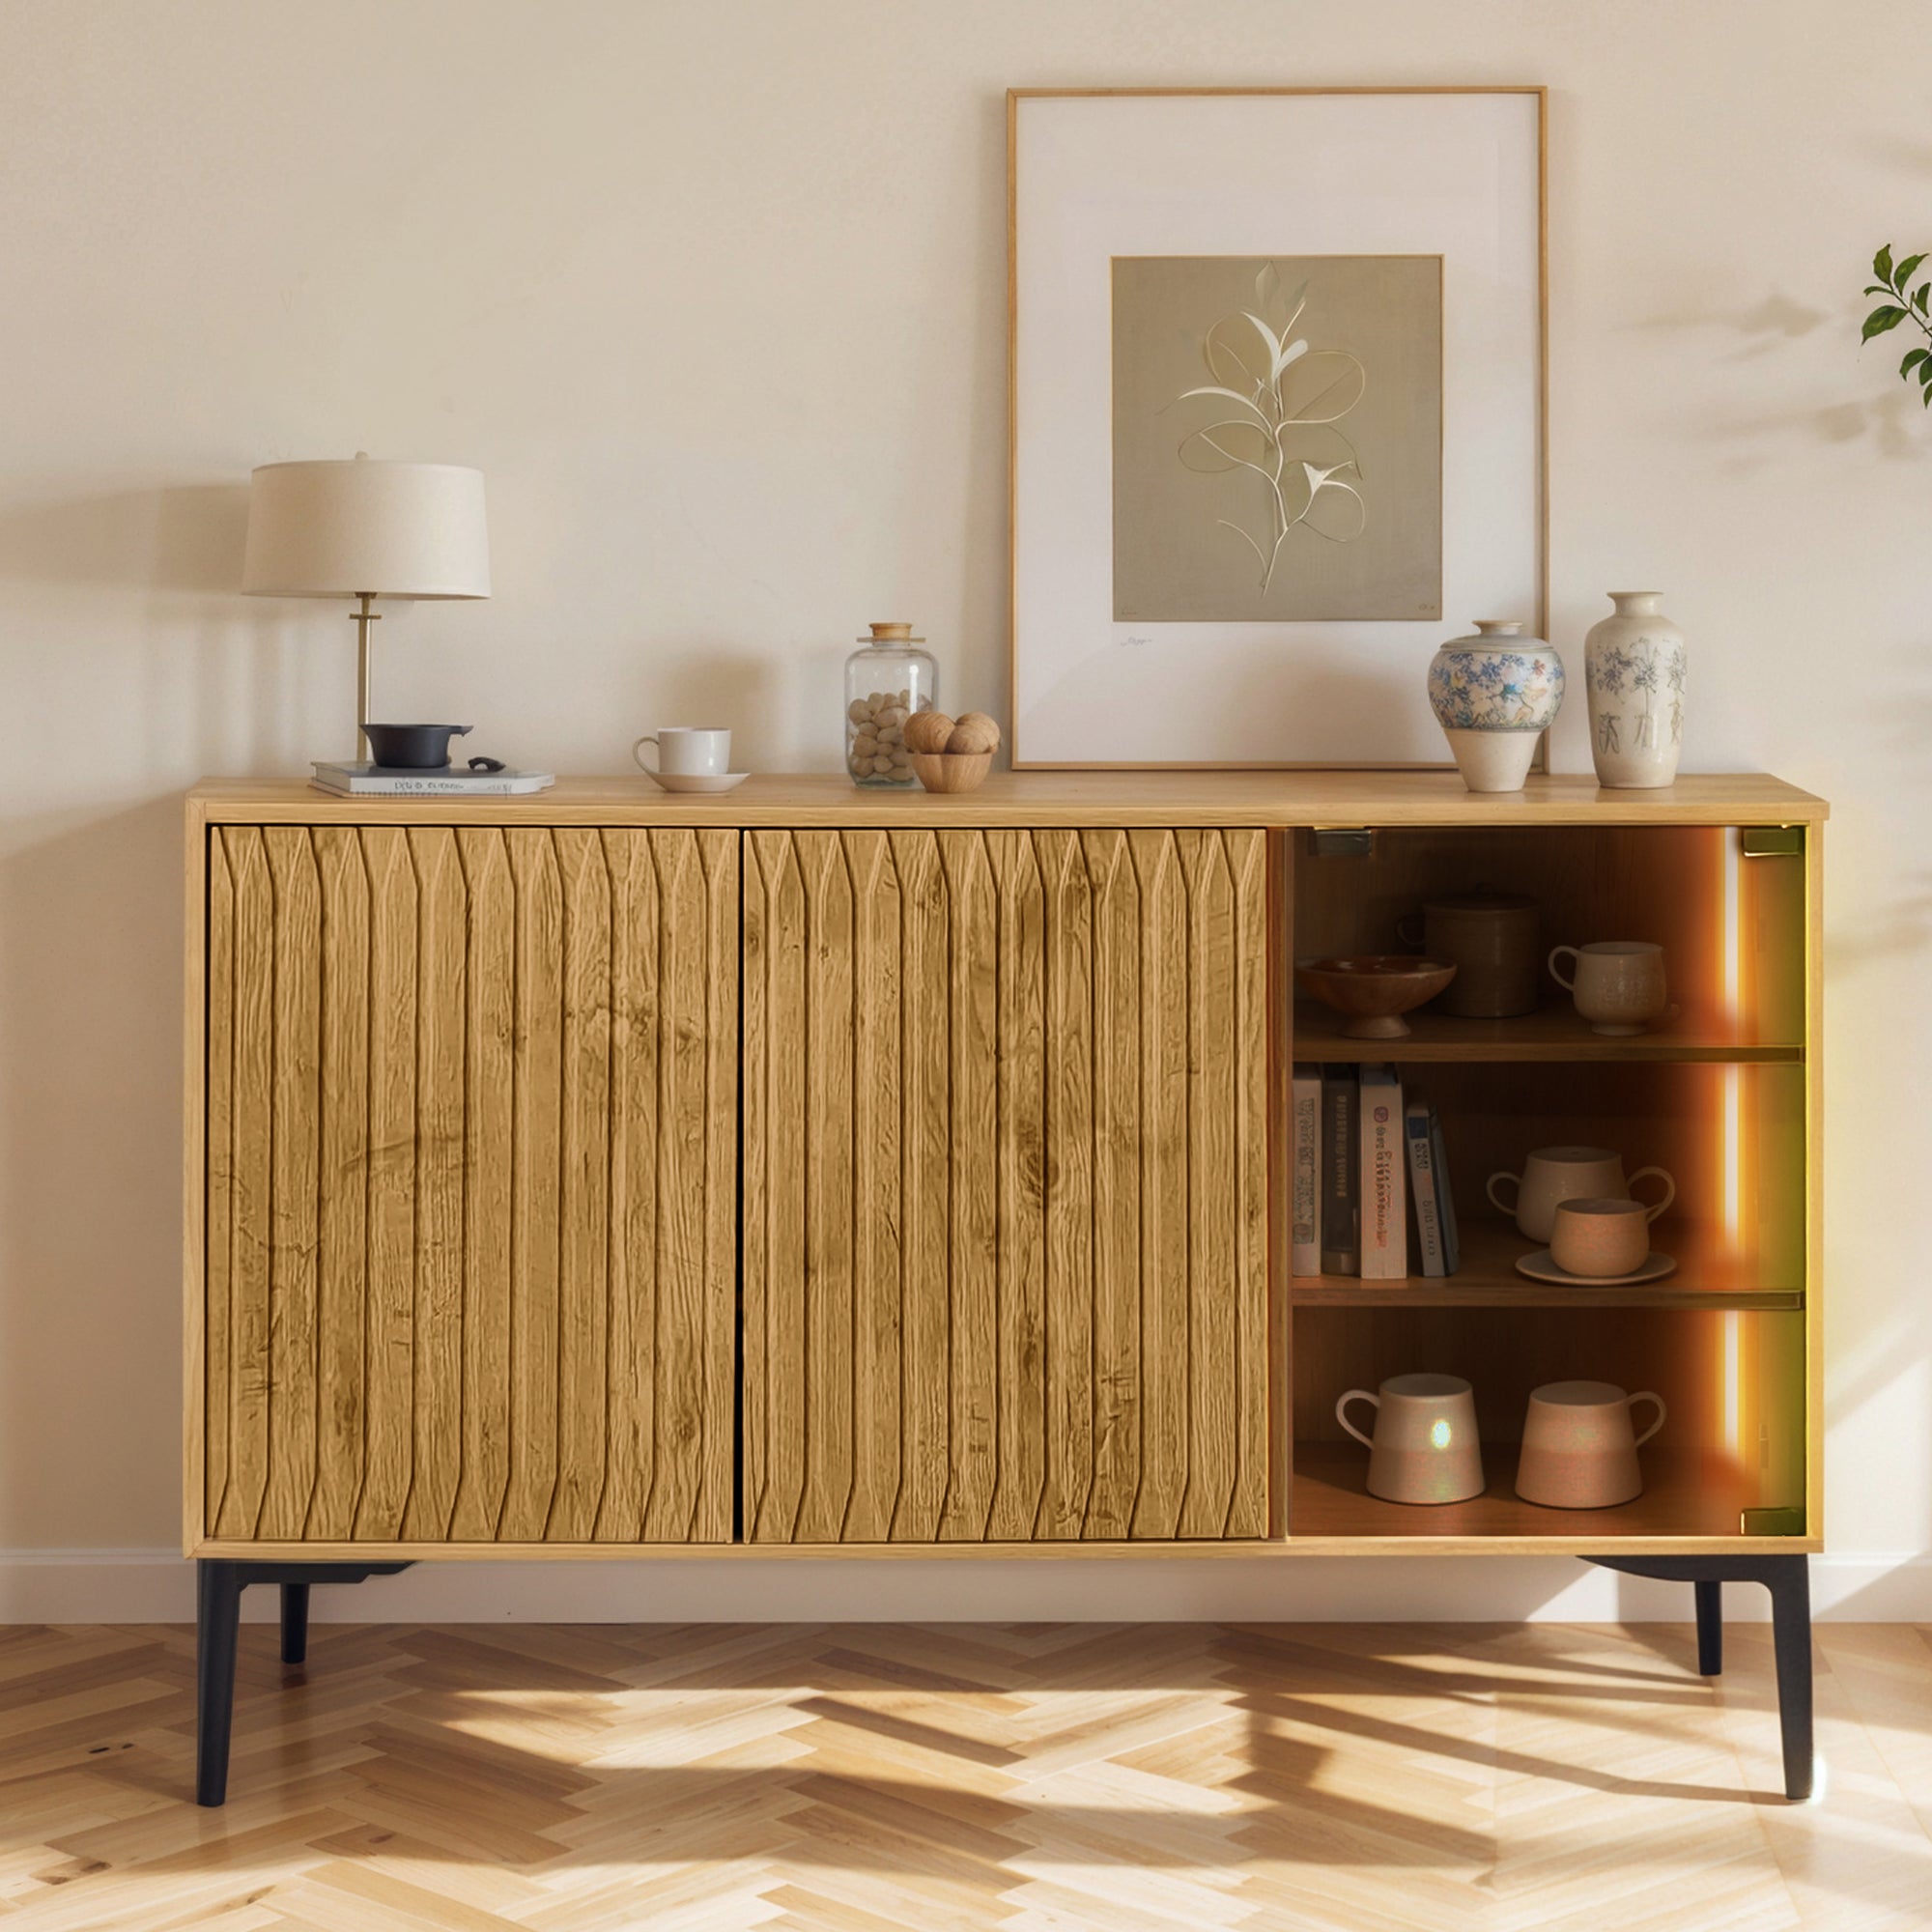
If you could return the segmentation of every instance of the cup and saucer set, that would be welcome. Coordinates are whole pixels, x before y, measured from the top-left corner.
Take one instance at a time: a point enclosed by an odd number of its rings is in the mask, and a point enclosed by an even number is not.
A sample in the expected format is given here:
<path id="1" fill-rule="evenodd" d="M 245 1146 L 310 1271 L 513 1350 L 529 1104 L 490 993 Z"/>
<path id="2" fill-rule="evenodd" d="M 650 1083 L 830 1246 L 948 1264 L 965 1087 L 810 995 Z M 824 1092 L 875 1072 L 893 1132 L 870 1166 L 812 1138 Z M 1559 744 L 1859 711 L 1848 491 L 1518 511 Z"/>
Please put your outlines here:
<path id="1" fill-rule="evenodd" d="M 726 727 L 662 727 L 638 739 L 632 750 L 635 762 L 663 789 L 671 793 L 715 795 L 730 792 L 751 774 L 730 771 L 731 731 Z M 657 764 L 646 764 L 643 753 L 646 745 L 655 749 Z"/>

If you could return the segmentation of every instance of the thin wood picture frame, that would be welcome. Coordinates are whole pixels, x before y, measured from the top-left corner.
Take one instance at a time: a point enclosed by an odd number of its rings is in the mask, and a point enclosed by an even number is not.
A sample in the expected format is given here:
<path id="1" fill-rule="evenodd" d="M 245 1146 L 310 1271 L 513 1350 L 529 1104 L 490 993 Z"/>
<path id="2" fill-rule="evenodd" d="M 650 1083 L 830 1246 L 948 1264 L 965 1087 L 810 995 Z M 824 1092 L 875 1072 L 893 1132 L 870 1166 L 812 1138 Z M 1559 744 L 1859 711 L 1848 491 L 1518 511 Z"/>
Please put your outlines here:
<path id="1" fill-rule="evenodd" d="M 1541 84 L 1406 87 L 1017 88 L 1008 91 L 1009 651 L 1012 763 L 1016 769 L 1447 769 L 1424 692 L 1424 670 L 1435 646 L 1485 615 L 1517 616 L 1548 637 L 1548 92 Z M 1338 620 L 1172 626 L 1117 621 L 1111 602 L 1113 504 L 1099 500 L 1109 481 L 1110 431 L 1097 407 L 1112 391 L 1111 343 L 1093 340 L 1108 302 L 1094 270 L 1122 254 L 1267 254 L 1274 245 L 1229 247 L 1226 240 L 1199 248 L 1173 245 L 1170 214 L 1155 246 L 1113 246 L 1119 229 L 1138 217 L 1110 207 L 1066 249 L 1067 217 L 1034 205 L 1030 164 L 1042 161 L 1042 195 L 1083 162 L 1082 147 L 1104 156 L 1114 103 L 1326 103 L 1472 102 L 1518 143 L 1495 185 L 1498 211 L 1512 194 L 1517 274 L 1482 284 L 1487 299 L 1508 303 L 1519 339 L 1533 331 L 1533 352 L 1510 359 L 1510 526 L 1492 554 L 1471 544 L 1472 512 L 1451 503 L 1452 463 L 1465 478 L 1484 442 L 1467 432 L 1466 396 L 1445 392 L 1441 619 L 1352 626 Z M 1077 400 L 1064 402 L 1039 336 L 1048 327 L 1075 337 Z M 1397 246 L 1308 246 L 1283 241 L 1281 255 L 1401 254 Z M 1180 648 L 1140 653 L 1135 672 L 1122 679 L 1112 646 L 1159 641 Z M 1083 118 L 1070 140 L 1039 118 L 1065 106 Z M 1044 292 L 1029 274 L 1043 260 L 1066 279 Z M 1322 649 L 1327 672 L 1351 670 L 1359 647 L 1362 677 L 1307 675 Z M 1056 396 L 1043 434 L 1028 412 L 1044 392 Z M 1450 318 L 1444 314 L 1444 385 L 1470 380 L 1448 366 Z M 1270 719 L 1294 718 L 1272 743 Z M 1197 661 L 1217 667 L 1208 677 L 1191 675 Z M 1103 182 L 1081 206 L 1102 206 Z M 1547 770 L 1547 738 L 1536 766 Z"/>

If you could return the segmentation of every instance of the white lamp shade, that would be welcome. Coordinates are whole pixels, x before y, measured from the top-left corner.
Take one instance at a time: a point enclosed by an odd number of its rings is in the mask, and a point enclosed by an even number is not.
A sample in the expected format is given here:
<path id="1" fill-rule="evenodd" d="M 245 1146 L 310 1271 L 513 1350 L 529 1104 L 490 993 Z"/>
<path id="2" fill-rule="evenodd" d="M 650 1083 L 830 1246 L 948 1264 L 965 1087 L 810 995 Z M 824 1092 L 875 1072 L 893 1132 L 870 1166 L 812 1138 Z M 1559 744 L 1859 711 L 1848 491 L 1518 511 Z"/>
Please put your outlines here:
<path id="1" fill-rule="evenodd" d="M 481 598 L 491 594 L 483 474 L 477 469 L 457 466 L 372 460 L 359 455 L 350 460 L 279 463 L 257 468 L 252 474 L 242 589 L 251 594 L 303 596 L 374 594 L 409 598 Z"/>

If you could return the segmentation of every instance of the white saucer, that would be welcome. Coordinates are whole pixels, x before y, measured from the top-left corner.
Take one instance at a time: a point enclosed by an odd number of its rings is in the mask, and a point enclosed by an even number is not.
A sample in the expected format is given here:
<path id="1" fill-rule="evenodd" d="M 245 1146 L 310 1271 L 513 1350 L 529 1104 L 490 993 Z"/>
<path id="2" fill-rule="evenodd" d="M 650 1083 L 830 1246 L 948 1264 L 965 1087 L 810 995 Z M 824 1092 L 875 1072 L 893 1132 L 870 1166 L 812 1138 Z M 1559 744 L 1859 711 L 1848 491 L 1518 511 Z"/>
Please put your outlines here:
<path id="1" fill-rule="evenodd" d="M 660 787 L 669 792 L 692 794 L 720 794 L 731 791 L 749 777 L 749 773 L 693 775 L 646 772 Z"/>
<path id="2" fill-rule="evenodd" d="M 1636 1285 L 1662 1280 L 1675 1271 L 1678 1263 L 1672 1258 L 1654 1251 L 1649 1254 L 1640 1267 L 1632 1273 L 1606 1277 L 1583 1276 L 1565 1271 L 1554 1264 L 1550 1250 L 1547 1248 L 1521 1258 L 1516 1264 L 1518 1271 L 1532 1280 L 1558 1285 L 1587 1288 Z"/>

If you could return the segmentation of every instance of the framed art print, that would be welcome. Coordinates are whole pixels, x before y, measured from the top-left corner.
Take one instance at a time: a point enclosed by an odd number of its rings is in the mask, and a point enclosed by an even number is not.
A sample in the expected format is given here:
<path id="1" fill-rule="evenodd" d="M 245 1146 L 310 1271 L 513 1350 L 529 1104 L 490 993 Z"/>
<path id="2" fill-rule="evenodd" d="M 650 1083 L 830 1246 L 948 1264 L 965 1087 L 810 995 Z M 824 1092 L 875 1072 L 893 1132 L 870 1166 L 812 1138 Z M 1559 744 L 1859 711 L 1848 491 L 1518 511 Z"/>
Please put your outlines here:
<path id="1" fill-rule="evenodd" d="M 1017 92 L 1009 94 L 1012 761 L 1019 767 L 1391 766 L 1442 763 L 1442 744 L 1423 686 L 1435 648 L 1480 617 L 1516 617 L 1546 635 L 1544 93 L 1537 87 L 1470 90 Z"/>

